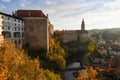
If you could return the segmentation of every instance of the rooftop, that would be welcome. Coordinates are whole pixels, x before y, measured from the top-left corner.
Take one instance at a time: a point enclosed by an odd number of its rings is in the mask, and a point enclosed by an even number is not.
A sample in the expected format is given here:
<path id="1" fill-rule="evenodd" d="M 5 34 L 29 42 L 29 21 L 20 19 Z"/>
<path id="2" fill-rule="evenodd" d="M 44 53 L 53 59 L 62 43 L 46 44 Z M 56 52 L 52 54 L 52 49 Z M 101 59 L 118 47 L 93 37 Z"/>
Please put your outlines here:
<path id="1" fill-rule="evenodd" d="M 0 11 L 0 15 L 3 15 L 15 18 L 23 20 L 22 18 L 9 14 L 8 14 L 1 12 Z"/>
<path id="2" fill-rule="evenodd" d="M 17 10 L 14 15 L 19 17 L 23 17 L 21 18 L 26 17 L 48 17 L 40 10 Z"/>

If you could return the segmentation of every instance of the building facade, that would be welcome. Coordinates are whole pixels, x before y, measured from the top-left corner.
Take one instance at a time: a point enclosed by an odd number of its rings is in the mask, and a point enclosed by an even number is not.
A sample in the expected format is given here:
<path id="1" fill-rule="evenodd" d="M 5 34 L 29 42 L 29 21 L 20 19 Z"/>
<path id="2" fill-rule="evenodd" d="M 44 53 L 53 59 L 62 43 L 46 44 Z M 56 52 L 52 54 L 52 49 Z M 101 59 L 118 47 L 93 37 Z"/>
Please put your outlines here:
<path id="1" fill-rule="evenodd" d="M 89 39 L 90 35 L 89 35 L 87 30 L 85 30 L 85 23 L 83 18 L 81 25 L 81 30 L 64 30 L 63 33 L 63 42 L 66 43 L 71 41 L 75 41 L 79 40 L 86 41 Z"/>
<path id="2" fill-rule="evenodd" d="M 7 41 L 13 42 L 17 45 L 25 43 L 24 42 L 24 20 L 21 18 L 17 17 L 4 13 L 0 12 L 0 41 L 6 40 Z"/>
<path id="3" fill-rule="evenodd" d="M 14 15 L 18 17 L 20 17 L 24 19 L 25 23 L 25 43 L 30 43 L 30 46 L 36 49 L 44 49 L 48 51 L 49 49 L 49 44 L 50 32 L 52 35 L 53 31 L 53 26 L 50 22 L 48 18 L 48 14 L 47 16 L 40 10 L 17 10 Z"/>
<path id="4" fill-rule="evenodd" d="M 73 30 L 66 30 L 65 32 L 64 30 L 63 38 L 63 42 L 66 43 L 72 41 L 76 41 L 77 39 L 77 33 Z"/>

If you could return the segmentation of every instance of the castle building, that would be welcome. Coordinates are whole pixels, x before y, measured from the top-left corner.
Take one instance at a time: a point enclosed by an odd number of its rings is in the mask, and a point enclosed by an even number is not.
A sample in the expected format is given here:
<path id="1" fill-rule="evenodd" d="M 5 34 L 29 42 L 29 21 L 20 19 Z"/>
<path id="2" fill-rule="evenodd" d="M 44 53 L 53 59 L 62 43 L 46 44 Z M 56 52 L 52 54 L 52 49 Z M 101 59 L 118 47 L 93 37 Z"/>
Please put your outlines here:
<path id="1" fill-rule="evenodd" d="M 71 41 L 75 41 L 79 40 L 86 41 L 88 40 L 89 35 L 87 30 L 85 30 L 85 23 L 83 18 L 81 25 L 81 30 L 66 30 L 62 32 L 64 32 L 63 35 L 63 42 L 66 43 Z"/>
<path id="2" fill-rule="evenodd" d="M 24 42 L 24 20 L 21 18 L 17 17 L 4 13 L 0 12 L 0 41 L 4 41 L 2 40 L 13 42 L 17 45 L 25 43 Z"/>
<path id="3" fill-rule="evenodd" d="M 85 30 L 85 24 L 84 19 L 82 19 L 81 28 L 81 30 L 76 30 L 77 34 L 79 39 L 86 40 L 87 39 L 89 35 L 88 36 L 88 32 L 89 31 Z"/>
<path id="4" fill-rule="evenodd" d="M 64 31 L 63 38 L 63 42 L 66 43 L 72 41 L 76 41 L 77 39 L 77 33 L 73 30 L 69 30 L 67 31 L 68 30 Z"/>
<path id="5" fill-rule="evenodd" d="M 40 10 L 17 10 L 14 15 L 18 17 L 20 17 L 24 19 L 25 23 L 25 43 L 30 43 L 30 46 L 36 49 L 45 49 L 47 52 L 49 49 L 49 39 L 51 35 L 49 34 L 53 34 L 53 26 L 50 22 L 48 18 L 48 14 L 47 16 Z"/>

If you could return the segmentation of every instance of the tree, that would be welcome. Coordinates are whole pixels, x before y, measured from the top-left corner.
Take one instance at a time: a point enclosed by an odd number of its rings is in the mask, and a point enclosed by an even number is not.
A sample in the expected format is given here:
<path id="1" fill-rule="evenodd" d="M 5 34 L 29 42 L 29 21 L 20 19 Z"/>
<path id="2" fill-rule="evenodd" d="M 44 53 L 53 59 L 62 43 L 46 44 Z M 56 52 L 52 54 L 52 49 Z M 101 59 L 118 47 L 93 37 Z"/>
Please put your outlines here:
<path id="1" fill-rule="evenodd" d="M 60 71 L 65 68 L 66 64 L 65 57 L 65 52 L 63 48 L 61 48 L 61 45 L 60 47 L 59 42 L 55 43 L 56 42 L 52 39 L 50 39 L 50 48 L 48 53 L 46 55 L 47 60 L 48 58 L 48 62 L 46 62 L 50 65 L 46 65 L 49 67 L 46 67 L 52 70 Z"/>
<path id="2" fill-rule="evenodd" d="M 95 48 L 95 42 L 91 41 L 90 43 L 89 41 L 88 48 L 89 52 L 93 52 Z"/>
<path id="3" fill-rule="evenodd" d="M 96 77 L 98 73 L 97 72 L 93 67 L 85 67 L 84 73 L 79 75 L 77 78 L 77 80 L 96 80 Z"/>
<path id="4" fill-rule="evenodd" d="M 44 73 L 47 79 L 48 80 L 61 80 L 61 79 L 60 75 L 56 74 L 55 74 L 49 70 L 44 70 Z"/>
<path id="5" fill-rule="evenodd" d="M 4 43 L 0 43 L 1 44 L 0 49 L 0 80 L 46 80 L 46 78 L 44 74 L 44 72 L 40 67 L 39 63 L 40 63 L 38 59 L 33 59 L 35 60 L 30 59 L 27 55 L 24 54 L 24 50 L 20 49 L 22 48 L 17 49 L 16 50 L 15 45 L 9 42 L 2 42 Z"/>

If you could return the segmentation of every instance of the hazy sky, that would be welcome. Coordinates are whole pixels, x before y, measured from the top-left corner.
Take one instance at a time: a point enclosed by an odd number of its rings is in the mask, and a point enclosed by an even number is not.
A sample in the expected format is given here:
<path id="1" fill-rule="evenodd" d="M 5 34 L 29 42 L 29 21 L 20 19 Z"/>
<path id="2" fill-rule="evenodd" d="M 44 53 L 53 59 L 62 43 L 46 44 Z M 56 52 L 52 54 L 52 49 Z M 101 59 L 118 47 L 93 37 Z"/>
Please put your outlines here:
<path id="1" fill-rule="evenodd" d="M 120 0 L 0 0 L 0 12 L 11 13 L 13 11 L 20 9 L 38 9 L 42 10 L 45 14 L 49 14 L 49 18 L 51 22 L 54 26 L 54 29 L 66 30 L 76 29 L 80 29 L 82 18 L 84 18 L 85 19 L 86 29 L 94 29 L 111 28 L 119 28 L 120 26 Z"/>

